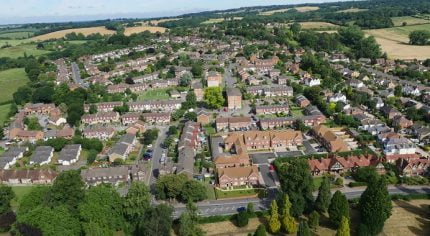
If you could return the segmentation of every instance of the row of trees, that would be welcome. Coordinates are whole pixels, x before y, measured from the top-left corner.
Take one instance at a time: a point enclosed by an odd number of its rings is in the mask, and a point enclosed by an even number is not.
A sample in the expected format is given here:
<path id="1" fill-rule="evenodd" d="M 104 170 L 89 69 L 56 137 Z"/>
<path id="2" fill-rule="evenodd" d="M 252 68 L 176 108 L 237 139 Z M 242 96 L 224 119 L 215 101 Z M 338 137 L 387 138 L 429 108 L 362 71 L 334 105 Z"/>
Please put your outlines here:
<path id="1" fill-rule="evenodd" d="M 207 198 L 205 186 L 201 183 L 195 180 L 188 180 L 188 178 L 185 174 L 181 174 L 177 175 L 172 174 L 170 175 L 163 175 L 158 179 L 155 187 L 156 191 L 155 195 L 157 199 L 166 200 L 171 200 L 175 199 L 184 202 L 192 202 L 201 201 Z"/>

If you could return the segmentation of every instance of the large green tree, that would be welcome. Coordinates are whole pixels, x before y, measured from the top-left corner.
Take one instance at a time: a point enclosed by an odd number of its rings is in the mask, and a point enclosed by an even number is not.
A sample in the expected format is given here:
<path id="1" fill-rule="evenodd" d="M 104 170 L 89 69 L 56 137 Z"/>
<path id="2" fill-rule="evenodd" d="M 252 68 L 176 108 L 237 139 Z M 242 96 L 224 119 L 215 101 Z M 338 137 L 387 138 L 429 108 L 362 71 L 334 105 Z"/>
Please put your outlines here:
<path id="1" fill-rule="evenodd" d="M 279 232 L 281 227 L 281 222 L 280 224 L 279 217 L 278 208 L 277 204 L 275 200 L 271 201 L 270 214 L 268 221 L 269 228 L 270 232 L 275 234 Z"/>
<path id="2" fill-rule="evenodd" d="M 362 195 L 359 202 L 359 209 L 361 218 L 361 222 L 366 226 L 368 230 L 371 235 L 377 235 L 382 231 L 385 221 L 391 216 L 392 204 L 387 188 L 384 178 L 377 178 L 369 182 L 365 191 Z"/>
<path id="3" fill-rule="evenodd" d="M 310 210 L 312 209 L 313 201 L 312 191 L 313 187 L 313 181 L 310 170 L 307 160 L 303 159 L 292 159 L 286 166 L 282 166 L 280 172 L 281 172 L 282 190 L 288 195 L 291 202 L 292 203 L 291 214 L 295 217 L 301 216 L 305 209 Z"/>
<path id="4" fill-rule="evenodd" d="M 208 87 L 210 88 L 206 88 L 204 92 L 204 100 L 209 108 L 216 109 L 217 109 L 221 108 L 224 104 L 225 100 L 223 96 L 222 91 L 220 87 Z"/>
<path id="5" fill-rule="evenodd" d="M 26 194 L 21 198 L 19 202 L 19 206 L 17 212 L 18 215 L 22 215 L 45 203 L 46 199 L 47 196 L 50 191 L 50 187 L 46 186 L 38 186 L 34 188 L 33 188 Z"/>
<path id="6" fill-rule="evenodd" d="M 311 234 L 310 235 L 310 230 L 308 224 L 305 220 L 302 220 L 299 225 L 298 232 L 297 231 L 297 236 L 310 236 Z"/>
<path id="7" fill-rule="evenodd" d="M 180 224 L 179 229 L 179 236 L 200 236 L 204 235 L 204 234 L 203 230 L 199 227 L 198 222 L 199 217 L 197 213 L 198 211 L 197 207 L 191 202 L 190 201 L 187 205 L 187 210 L 183 213 L 181 215 L 179 221 Z"/>
<path id="8" fill-rule="evenodd" d="M 134 181 L 131 186 L 124 200 L 124 213 L 128 222 L 134 224 L 139 222 L 144 216 L 146 212 L 150 206 L 151 196 L 149 189 L 143 182 Z"/>
<path id="9" fill-rule="evenodd" d="M 415 30 L 417 31 L 412 31 L 409 35 L 409 43 L 413 45 L 426 45 L 430 43 L 430 31 L 426 30 Z"/>
<path id="10" fill-rule="evenodd" d="M 140 221 L 136 229 L 132 235 L 138 236 L 145 235 L 169 236 L 171 231 L 172 223 L 173 219 L 172 218 L 173 208 L 164 204 L 160 204 L 155 207 L 148 209 L 145 214 L 145 217 L 140 219 Z"/>
<path id="11" fill-rule="evenodd" d="M 207 197 L 206 192 L 206 187 L 202 184 L 199 182 L 195 180 L 187 180 L 189 181 L 185 182 L 182 188 L 181 194 L 181 198 L 183 202 L 191 201 L 195 202 L 204 200 Z"/>
<path id="12" fill-rule="evenodd" d="M 339 227 L 336 233 L 336 236 L 350 236 L 349 220 L 344 216 L 343 216 Z"/>
<path id="13" fill-rule="evenodd" d="M 330 222 L 335 226 L 338 227 L 342 219 L 342 217 L 345 217 L 349 219 L 349 205 L 345 195 L 341 192 L 339 190 L 337 191 L 336 191 L 331 200 L 330 205 L 328 210 Z"/>
<path id="14" fill-rule="evenodd" d="M 318 195 L 315 202 L 315 209 L 322 213 L 326 212 L 330 204 L 331 193 L 330 188 L 330 182 L 329 178 L 325 176 L 322 180 L 321 185 L 320 184 Z"/>
<path id="15" fill-rule="evenodd" d="M 2 185 L 0 185 L 0 215 L 1 215 L 10 211 L 11 211 L 11 207 L 10 203 L 11 201 L 15 196 L 15 194 L 10 186 Z"/>
<path id="16" fill-rule="evenodd" d="M 49 206 L 56 206 L 64 204 L 72 209 L 77 209 L 80 202 L 84 199 L 85 193 L 85 187 L 84 183 L 81 178 L 79 170 L 72 170 L 70 171 L 65 171 L 60 173 L 56 178 L 48 194 L 47 198 L 47 202 Z"/>

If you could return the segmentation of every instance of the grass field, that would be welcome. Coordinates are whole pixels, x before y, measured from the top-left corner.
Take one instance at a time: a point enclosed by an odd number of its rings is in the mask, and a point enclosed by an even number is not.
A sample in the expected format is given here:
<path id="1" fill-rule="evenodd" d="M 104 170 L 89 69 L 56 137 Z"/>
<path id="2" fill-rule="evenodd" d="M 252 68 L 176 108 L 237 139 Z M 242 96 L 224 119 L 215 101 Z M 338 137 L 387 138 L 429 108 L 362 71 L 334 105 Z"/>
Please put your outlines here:
<path id="1" fill-rule="evenodd" d="M 291 10 L 291 8 L 284 8 L 286 9 L 281 9 L 269 11 L 261 12 L 260 11 L 259 15 L 269 16 L 274 14 L 277 13 L 281 13 Z"/>
<path id="2" fill-rule="evenodd" d="M 154 90 L 149 90 L 139 94 L 138 99 L 139 101 L 146 100 L 166 100 L 170 98 L 169 94 L 166 92 L 170 89 L 152 89 Z"/>
<path id="3" fill-rule="evenodd" d="M 217 189 L 215 189 L 215 192 L 217 199 L 230 198 L 234 198 L 245 197 L 249 196 L 250 197 L 258 195 L 258 194 L 260 190 L 258 189 L 246 189 L 234 190 L 224 191 Z"/>
<path id="4" fill-rule="evenodd" d="M 15 46 L 22 44 L 29 43 L 33 42 L 29 39 L 0 39 L 0 47 L 4 45 L 8 45 Z"/>
<path id="5" fill-rule="evenodd" d="M 142 26 L 149 26 L 149 24 L 156 25 L 160 24 L 161 23 L 173 21 L 176 21 L 181 19 L 183 18 L 168 18 L 166 19 L 153 20 L 140 22 L 144 25 Z"/>
<path id="6" fill-rule="evenodd" d="M 1 125 L 6 121 L 8 114 L 10 110 L 11 104 L 3 104 L 5 105 L 0 105 L 0 125 Z"/>
<path id="7" fill-rule="evenodd" d="M 13 208 L 16 208 L 18 206 L 18 202 L 21 200 L 24 195 L 30 192 L 30 190 L 36 187 L 37 186 L 34 185 L 30 186 L 13 186 L 12 189 L 14 192 L 16 196 L 15 197 L 12 201 L 11 204 Z"/>
<path id="8" fill-rule="evenodd" d="M 0 103 L 5 103 L 3 102 L 11 101 L 13 93 L 20 87 L 24 85 L 29 81 L 24 69 L 20 68 L 15 68 L 17 69 L 13 69 L 5 70 L 0 72 Z"/>
<path id="9" fill-rule="evenodd" d="M 74 32 L 77 33 L 81 33 L 85 35 L 86 36 L 92 34 L 99 33 L 103 35 L 111 35 L 115 33 L 115 31 L 109 30 L 104 27 L 105 26 L 102 26 L 98 27 L 92 27 L 84 28 L 70 29 L 58 31 L 50 33 L 37 36 L 32 38 L 34 40 L 41 40 L 41 41 L 45 40 L 54 39 L 58 39 L 62 38 L 67 34 Z"/>
<path id="10" fill-rule="evenodd" d="M 367 9 L 351 8 L 349 9 L 337 11 L 337 13 L 353 13 L 367 11 L 369 10 Z"/>
<path id="11" fill-rule="evenodd" d="M 304 29 L 313 29 L 317 30 L 327 28 L 336 28 L 339 26 L 334 24 L 326 22 L 300 22 L 301 27 Z"/>
<path id="12" fill-rule="evenodd" d="M 393 17 L 391 18 L 395 26 L 402 26 L 404 21 L 405 23 L 406 21 L 407 25 L 412 25 L 423 24 L 430 23 L 430 20 L 428 20 L 411 16 L 406 16 L 402 17 Z M 429 29 L 430 31 L 430 28 Z"/>
<path id="13" fill-rule="evenodd" d="M 124 33 L 127 37 L 128 36 L 135 33 L 140 33 L 145 31 L 149 31 L 152 33 L 161 32 L 159 33 L 164 33 L 167 29 L 163 27 L 159 27 L 145 26 L 135 26 L 137 27 L 132 27 L 126 28 Z"/>
<path id="14" fill-rule="evenodd" d="M 20 32 L 6 32 L 4 33 L 0 32 L 0 38 L 20 39 L 23 39 L 31 37 L 34 35 L 34 32 L 26 31 L 22 31 Z"/>
<path id="15" fill-rule="evenodd" d="M 29 44 L 22 44 L 15 46 L 0 49 L 0 57 L 9 57 L 14 58 L 23 57 L 25 53 L 28 56 L 33 56 L 37 57 L 49 53 L 49 51 L 45 50 L 37 49 L 35 43 L 31 43 Z"/>
<path id="16" fill-rule="evenodd" d="M 397 59 L 419 59 L 421 60 L 429 58 L 430 52 L 430 46 L 416 46 L 408 44 L 409 40 L 408 36 L 411 31 L 417 30 L 421 30 L 430 29 L 430 24 L 424 24 L 420 25 L 414 25 L 402 27 L 397 27 L 382 29 L 370 30 L 364 31 L 369 35 L 371 35 L 375 37 L 377 41 L 381 46 L 382 50 L 386 52 L 390 58 Z"/>
<path id="17" fill-rule="evenodd" d="M 304 6 L 302 7 L 297 7 L 293 8 L 295 9 L 299 12 L 306 12 L 319 10 L 320 8 L 316 6 Z"/>
<path id="18" fill-rule="evenodd" d="M 236 226 L 230 221 L 227 221 L 215 223 L 200 224 L 201 228 L 205 231 L 207 236 L 219 236 L 223 235 L 228 236 L 245 236 L 249 234 L 247 233 L 254 233 L 256 229 L 261 223 L 265 221 L 263 218 L 259 219 L 260 218 L 251 218 L 253 219 L 249 219 L 249 222 L 247 226 L 240 228 Z"/>

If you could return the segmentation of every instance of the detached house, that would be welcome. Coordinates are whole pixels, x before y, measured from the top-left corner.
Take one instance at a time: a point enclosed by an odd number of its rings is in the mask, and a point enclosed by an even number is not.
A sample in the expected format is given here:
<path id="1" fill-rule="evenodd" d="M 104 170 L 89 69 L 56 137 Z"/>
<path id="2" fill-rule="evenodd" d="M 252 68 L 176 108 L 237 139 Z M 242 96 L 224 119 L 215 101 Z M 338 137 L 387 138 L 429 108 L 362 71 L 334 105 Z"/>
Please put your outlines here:
<path id="1" fill-rule="evenodd" d="M 320 159 L 322 160 L 314 159 L 308 160 L 308 163 L 311 170 L 312 175 L 316 176 L 324 174 L 339 174 L 343 173 L 347 171 L 355 171 L 357 168 L 371 166 L 375 166 L 379 174 L 385 172 L 384 166 L 382 164 L 382 160 L 379 159 L 370 155 L 365 156 L 349 156 L 345 158 L 341 157 L 333 156 L 335 157 Z"/>

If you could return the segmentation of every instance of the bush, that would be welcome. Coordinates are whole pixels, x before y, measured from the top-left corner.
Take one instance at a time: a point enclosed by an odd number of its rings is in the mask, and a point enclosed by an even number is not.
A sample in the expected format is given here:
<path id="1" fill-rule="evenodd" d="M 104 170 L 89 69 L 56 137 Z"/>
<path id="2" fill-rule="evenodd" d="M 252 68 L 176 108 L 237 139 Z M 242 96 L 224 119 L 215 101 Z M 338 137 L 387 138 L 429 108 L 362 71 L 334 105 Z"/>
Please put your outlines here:
<path id="1" fill-rule="evenodd" d="M 415 176 L 411 177 L 403 177 L 401 180 L 402 183 L 409 185 L 425 185 L 429 184 L 429 180 L 427 178 L 419 176 Z"/>
<path id="2" fill-rule="evenodd" d="M 239 227 L 243 227 L 247 225 L 248 225 L 249 219 L 249 217 L 247 211 L 243 211 L 239 212 L 236 216 L 236 225 Z"/>
<path id="3" fill-rule="evenodd" d="M 367 183 L 365 182 L 351 182 L 347 185 L 352 188 L 352 187 L 367 186 Z"/>
<path id="4" fill-rule="evenodd" d="M 260 224 L 256 230 L 254 234 L 254 236 L 265 236 L 267 235 L 265 227 L 263 224 Z"/>
<path id="5" fill-rule="evenodd" d="M 334 184 L 339 186 L 343 186 L 343 178 L 340 177 L 336 179 Z"/>
<path id="6" fill-rule="evenodd" d="M 308 219 L 309 217 L 309 227 L 313 229 L 316 229 L 319 225 L 319 220 L 320 216 L 318 212 L 317 211 L 313 211 L 309 216 Z"/>

